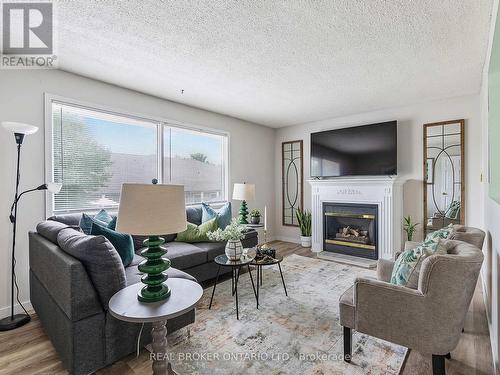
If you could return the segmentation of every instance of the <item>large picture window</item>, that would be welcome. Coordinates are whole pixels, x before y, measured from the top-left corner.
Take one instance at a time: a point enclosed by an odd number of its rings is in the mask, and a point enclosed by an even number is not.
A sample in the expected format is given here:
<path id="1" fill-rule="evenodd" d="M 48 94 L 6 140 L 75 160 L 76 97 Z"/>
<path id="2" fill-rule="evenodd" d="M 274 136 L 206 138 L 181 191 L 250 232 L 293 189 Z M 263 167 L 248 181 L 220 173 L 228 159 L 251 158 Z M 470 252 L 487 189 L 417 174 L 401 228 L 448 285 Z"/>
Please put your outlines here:
<path id="1" fill-rule="evenodd" d="M 226 200 L 227 156 L 227 135 L 213 132 L 176 126 L 167 122 L 151 120 L 94 109 L 51 99 L 48 104 L 51 112 L 50 137 L 50 155 L 47 159 L 48 163 L 47 170 L 51 175 L 53 181 L 64 183 L 61 192 L 51 198 L 48 214 L 96 210 L 102 208 L 117 208 L 119 201 L 122 183 L 150 183 L 155 178 L 164 183 L 180 184 L 185 186 L 186 204 L 194 204 L 202 202 L 220 202 Z"/>

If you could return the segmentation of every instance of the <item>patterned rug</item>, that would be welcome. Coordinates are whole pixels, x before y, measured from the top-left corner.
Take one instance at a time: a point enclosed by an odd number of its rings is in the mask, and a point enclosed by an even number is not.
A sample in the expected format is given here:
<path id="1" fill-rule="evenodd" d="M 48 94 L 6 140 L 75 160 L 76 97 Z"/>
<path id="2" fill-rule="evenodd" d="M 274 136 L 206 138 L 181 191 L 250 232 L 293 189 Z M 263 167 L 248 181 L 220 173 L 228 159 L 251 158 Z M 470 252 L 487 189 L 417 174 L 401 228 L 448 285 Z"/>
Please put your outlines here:
<path id="1" fill-rule="evenodd" d="M 343 350 L 342 330 L 339 321 L 338 300 L 343 291 L 351 285 L 356 276 L 373 275 L 373 271 L 312 258 L 292 255 L 282 261 L 282 267 L 289 297 L 285 296 L 277 266 L 269 266 L 263 270 L 263 284 L 260 295 L 260 308 L 256 310 L 256 302 L 248 273 L 242 274 L 238 283 L 240 320 L 236 319 L 235 303 L 231 293 L 231 279 L 217 285 L 212 308 L 208 310 L 212 287 L 206 289 L 197 309 L 196 323 L 191 326 L 191 336 L 187 339 L 185 329 L 169 336 L 169 357 L 175 370 L 181 374 L 329 374 L 398 374 L 406 352 L 405 348 L 355 332 L 353 338 L 353 358 L 351 364 L 345 363 L 342 358 Z"/>

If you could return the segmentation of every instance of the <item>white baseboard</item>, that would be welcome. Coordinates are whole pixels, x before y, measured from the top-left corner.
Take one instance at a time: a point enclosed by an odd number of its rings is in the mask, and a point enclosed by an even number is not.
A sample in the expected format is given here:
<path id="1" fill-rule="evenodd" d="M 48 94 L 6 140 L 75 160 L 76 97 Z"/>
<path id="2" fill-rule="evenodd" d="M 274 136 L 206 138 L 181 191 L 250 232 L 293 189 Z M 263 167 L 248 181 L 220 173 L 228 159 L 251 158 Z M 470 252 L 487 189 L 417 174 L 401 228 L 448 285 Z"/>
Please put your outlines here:
<path id="1" fill-rule="evenodd" d="M 489 328 L 490 343 L 492 354 L 494 374 L 498 374 L 499 368 L 497 368 L 497 360 L 499 360 L 496 353 L 498 353 L 497 346 L 498 344 L 494 338 L 495 337 L 495 333 L 493 329 L 493 326 L 490 314 L 490 311 L 488 307 L 490 299 L 487 293 L 487 287 L 485 283 L 485 279 L 483 276 L 483 272 L 481 272 L 481 281 L 483 293 L 483 297 L 487 318 L 488 330 Z"/>
<path id="2" fill-rule="evenodd" d="M 276 236 L 275 239 L 276 240 L 293 243 L 300 244 L 300 237 L 292 237 L 280 236 Z"/>
<path id="3" fill-rule="evenodd" d="M 10 315 L 11 311 L 11 310 L 10 306 L 8 306 L 0 308 L 0 318 L 4 318 Z M 23 313 L 25 312 L 17 302 L 14 306 L 14 314 Z M 33 308 L 30 302 L 31 301 L 23 301 L 22 303 L 24 307 L 27 311 L 33 310 Z"/>

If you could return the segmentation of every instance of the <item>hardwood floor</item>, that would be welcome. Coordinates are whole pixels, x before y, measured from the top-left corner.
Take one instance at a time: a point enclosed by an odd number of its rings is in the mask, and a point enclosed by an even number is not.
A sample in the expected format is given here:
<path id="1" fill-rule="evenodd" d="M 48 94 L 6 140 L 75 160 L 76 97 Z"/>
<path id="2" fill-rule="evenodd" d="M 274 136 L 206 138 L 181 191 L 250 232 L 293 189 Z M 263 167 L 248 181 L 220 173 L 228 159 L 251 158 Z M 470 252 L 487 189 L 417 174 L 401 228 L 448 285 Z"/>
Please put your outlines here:
<path id="1" fill-rule="evenodd" d="M 14 331 L 0 333 L 0 375 L 25 374 L 67 374 L 64 369 L 50 341 L 43 331 L 38 317 L 33 313 L 31 323 Z M 446 361 L 448 375 L 470 374 L 483 375 L 493 374 L 491 350 L 486 316 L 481 287 L 479 282 L 466 319 L 465 331 L 456 349 L 451 353 L 452 359 Z M 151 366 L 148 353 L 144 351 L 137 359 L 133 353 L 112 366 L 99 371 L 98 374 L 113 375 L 151 374 Z M 401 375 L 416 375 L 431 374 L 430 365 L 430 358 L 425 357 L 413 351 L 409 351 Z M 272 243 L 280 255 L 287 256 L 294 254 L 311 257 L 316 257 L 310 250 L 295 244 L 277 241 Z"/>

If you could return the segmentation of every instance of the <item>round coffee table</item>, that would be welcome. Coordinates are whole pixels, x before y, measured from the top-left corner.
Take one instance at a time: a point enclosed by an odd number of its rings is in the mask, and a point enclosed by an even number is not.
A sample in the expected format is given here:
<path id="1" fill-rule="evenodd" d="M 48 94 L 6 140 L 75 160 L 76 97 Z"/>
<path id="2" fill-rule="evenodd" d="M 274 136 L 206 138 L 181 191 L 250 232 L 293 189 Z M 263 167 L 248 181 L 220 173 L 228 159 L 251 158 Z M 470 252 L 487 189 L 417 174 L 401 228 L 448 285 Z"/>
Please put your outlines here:
<path id="1" fill-rule="evenodd" d="M 215 283 L 213 289 L 209 306 L 209 309 L 211 309 L 213 299 L 219 276 L 221 267 L 231 267 L 232 279 L 232 295 L 235 296 L 237 321 L 239 318 L 238 293 L 237 286 L 241 269 L 243 266 L 247 266 L 255 296 L 257 300 L 257 294 L 254 283 L 252 274 L 249 266 L 255 257 L 251 256 L 243 256 L 238 260 L 234 261 L 230 260 L 226 255 L 218 255 L 214 260 L 218 267 Z"/>
<path id="2" fill-rule="evenodd" d="M 259 286 L 262 286 L 263 283 L 262 278 L 262 266 L 268 266 L 277 264 L 279 268 L 281 278 L 284 290 L 286 296 L 288 296 L 284 279 L 280 263 L 283 261 L 283 256 L 277 254 L 274 258 L 267 257 L 260 260 L 255 259 L 250 262 L 250 265 L 255 266 L 257 271 L 257 292 L 256 296 L 257 300 L 257 309 L 259 306 Z"/>
<path id="3" fill-rule="evenodd" d="M 144 303 L 137 300 L 137 293 L 145 284 L 139 283 L 127 287 L 117 292 L 109 301 L 109 310 L 112 316 L 123 321 L 135 323 L 152 323 L 152 336 L 153 362 L 152 366 L 154 374 L 170 375 L 175 373 L 172 369 L 170 363 L 166 360 L 167 332 L 166 324 L 167 320 L 181 315 L 191 310 L 201 298 L 203 293 L 202 287 L 197 283 L 191 280 L 176 278 L 172 278 L 165 281 L 171 290 L 171 295 L 167 300 L 153 303 Z"/>

